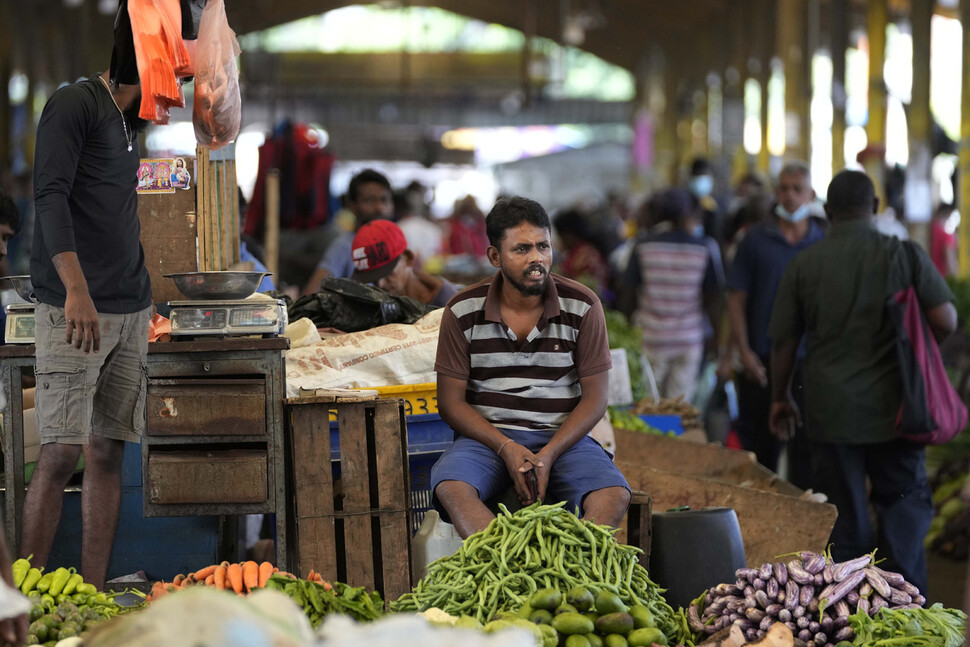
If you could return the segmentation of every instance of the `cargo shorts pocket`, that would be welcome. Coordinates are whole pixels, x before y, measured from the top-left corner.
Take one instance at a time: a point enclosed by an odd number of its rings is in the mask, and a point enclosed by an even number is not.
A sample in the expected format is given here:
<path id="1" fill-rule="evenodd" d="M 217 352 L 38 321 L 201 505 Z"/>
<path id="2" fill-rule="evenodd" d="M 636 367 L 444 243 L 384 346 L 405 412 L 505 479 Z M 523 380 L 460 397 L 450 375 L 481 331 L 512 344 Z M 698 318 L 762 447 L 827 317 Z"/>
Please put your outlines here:
<path id="1" fill-rule="evenodd" d="M 43 439 L 44 433 L 61 435 L 72 434 L 85 435 L 89 433 L 92 418 L 93 404 L 87 379 L 87 370 L 81 366 L 75 368 L 40 371 L 36 371 L 35 410 L 38 430 Z"/>
<path id="2" fill-rule="evenodd" d="M 147 424 L 147 399 L 148 371 L 147 364 L 143 364 L 140 369 L 140 379 L 138 391 L 132 413 L 131 430 L 136 434 L 141 437 L 145 436 Z"/>

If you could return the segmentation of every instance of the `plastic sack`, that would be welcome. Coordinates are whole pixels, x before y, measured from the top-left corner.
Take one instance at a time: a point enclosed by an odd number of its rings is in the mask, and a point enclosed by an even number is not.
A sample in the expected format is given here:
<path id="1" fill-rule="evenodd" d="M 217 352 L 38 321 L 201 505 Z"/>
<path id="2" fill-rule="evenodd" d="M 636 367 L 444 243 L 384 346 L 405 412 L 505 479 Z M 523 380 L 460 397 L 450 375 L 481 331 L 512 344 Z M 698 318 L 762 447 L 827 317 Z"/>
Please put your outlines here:
<path id="1" fill-rule="evenodd" d="M 139 117 L 157 124 L 168 124 L 170 107 L 184 107 L 184 97 L 177 77 L 189 74 L 191 67 L 188 52 L 182 39 L 182 17 L 179 3 L 172 0 L 129 0 L 128 5 L 142 94 Z"/>
<path id="2" fill-rule="evenodd" d="M 311 319 L 318 328 L 332 328 L 345 332 L 357 332 L 392 323 L 412 324 L 435 308 L 406 296 L 395 296 L 374 287 L 360 283 L 351 279 L 327 277 L 316 294 L 302 296 L 288 307 L 288 317 L 291 322 L 304 317 Z"/>
<path id="3" fill-rule="evenodd" d="M 193 122 L 197 143 L 216 151 L 236 138 L 240 129 L 241 117 L 241 101 L 238 70 L 236 62 L 240 49 L 233 31 L 229 26 L 225 10 L 224 0 L 209 0 L 204 9 L 200 21 L 194 59 L 195 78 Z"/>

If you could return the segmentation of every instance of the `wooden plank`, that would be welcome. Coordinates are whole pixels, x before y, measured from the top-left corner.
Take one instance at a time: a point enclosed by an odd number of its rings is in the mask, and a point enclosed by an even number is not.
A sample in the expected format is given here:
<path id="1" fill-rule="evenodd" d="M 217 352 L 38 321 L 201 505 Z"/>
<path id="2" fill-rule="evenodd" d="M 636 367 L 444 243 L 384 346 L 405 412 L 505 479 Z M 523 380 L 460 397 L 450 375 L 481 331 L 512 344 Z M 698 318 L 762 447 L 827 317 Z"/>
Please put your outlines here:
<path id="1" fill-rule="evenodd" d="M 402 399 L 381 400 L 375 404 L 374 433 L 376 452 L 378 500 L 380 511 L 381 588 L 384 599 L 395 599 L 410 590 L 410 536 L 407 513 L 409 499 L 407 438 Z"/>
<path id="2" fill-rule="evenodd" d="M 366 415 L 367 404 L 347 403 L 338 407 L 338 416 L 340 451 L 341 481 L 344 497 L 343 504 L 347 583 L 353 586 L 364 586 L 373 587 L 375 579 L 371 522 L 371 482 L 368 458 Z"/>
<path id="3" fill-rule="evenodd" d="M 228 189 L 230 212 L 230 232 L 229 239 L 232 246 L 231 253 L 231 263 L 236 263 L 240 262 L 240 220 L 236 163 L 235 159 L 227 161 L 228 179 Z"/>
<path id="4" fill-rule="evenodd" d="M 207 166 L 208 149 L 198 144 L 197 148 L 196 167 L 197 241 L 197 266 L 199 271 L 207 270 L 206 261 L 206 231 L 208 216 L 208 207 L 205 196 L 208 184 L 205 171 Z"/>
<path id="5" fill-rule="evenodd" d="M 150 276 L 153 302 L 160 303 L 183 298 L 172 280 L 163 276 L 169 273 L 197 271 L 196 239 L 197 235 L 196 220 L 196 186 L 187 190 L 180 190 L 173 194 L 154 195 L 150 194 L 140 195 L 138 201 L 138 214 L 141 228 L 140 237 L 145 256 L 145 264 Z"/>
<path id="6" fill-rule="evenodd" d="M 790 496 L 801 496 L 802 490 L 783 479 L 757 462 L 753 453 L 726 448 L 712 444 L 687 442 L 681 439 L 633 431 L 614 427 L 616 443 L 616 461 L 656 469 L 672 471 L 681 474 L 713 479 L 737 485 L 743 485 Z"/>
<path id="7" fill-rule="evenodd" d="M 325 580 L 332 581 L 337 579 L 337 558 L 335 544 L 334 503 L 334 487 L 331 463 L 330 426 L 325 406 L 290 407 L 290 439 L 292 448 L 294 496 L 297 537 L 297 556 L 293 571 L 300 577 L 306 577 L 311 568 L 321 573 Z"/>
<path id="8" fill-rule="evenodd" d="M 649 495 L 639 491 L 632 491 L 631 502 L 627 515 L 627 538 L 625 543 L 641 548 L 643 552 L 638 557 L 638 562 L 645 568 L 649 568 L 649 563 L 652 527 L 651 522 L 652 500 Z"/>
<path id="9" fill-rule="evenodd" d="M 765 562 L 774 562 L 777 555 L 803 550 L 823 551 L 838 515 L 833 505 L 703 478 L 647 468 L 627 463 L 617 463 L 632 489 L 646 492 L 652 497 L 652 506 L 661 511 L 680 506 L 688 506 L 695 509 L 720 506 L 734 508 L 739 519 L 748 565 L 758 567 Z"/>

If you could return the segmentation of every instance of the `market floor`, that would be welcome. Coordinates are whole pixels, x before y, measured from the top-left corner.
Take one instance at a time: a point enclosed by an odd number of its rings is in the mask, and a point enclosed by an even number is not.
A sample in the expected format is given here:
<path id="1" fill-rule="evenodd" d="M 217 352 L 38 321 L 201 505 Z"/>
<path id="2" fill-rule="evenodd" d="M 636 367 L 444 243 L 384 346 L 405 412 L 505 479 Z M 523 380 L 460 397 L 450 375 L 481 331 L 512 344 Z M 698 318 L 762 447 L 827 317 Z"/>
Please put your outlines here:
<path id="1" fill-rule="evenodd" d="M 930 603 L 941 602 L 946 607 L 963 608 L 964 587 L 967 574 L 967 561 L 957 561 L 928 552 L 927 557 L 929 596 L 927 596 Z"/>

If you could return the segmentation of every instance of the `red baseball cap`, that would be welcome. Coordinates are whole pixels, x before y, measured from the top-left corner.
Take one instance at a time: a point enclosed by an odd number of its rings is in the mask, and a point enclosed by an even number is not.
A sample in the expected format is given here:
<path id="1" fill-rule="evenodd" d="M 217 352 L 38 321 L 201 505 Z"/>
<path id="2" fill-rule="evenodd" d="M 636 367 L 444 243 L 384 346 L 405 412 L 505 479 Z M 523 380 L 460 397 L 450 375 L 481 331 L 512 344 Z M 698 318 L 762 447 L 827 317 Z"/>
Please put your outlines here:
<path id="1" fill-rule="evenodd" d="M 388 220 L 381 219 L 364 224 L 357 232 L 352 242 L 352 258 L 355 269 L 352 279 L 366 283 L 373 283 L 387 276 L 394 270 L 398 259 L 408 246 L 403 232 L 398 225 Z"/>

